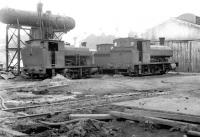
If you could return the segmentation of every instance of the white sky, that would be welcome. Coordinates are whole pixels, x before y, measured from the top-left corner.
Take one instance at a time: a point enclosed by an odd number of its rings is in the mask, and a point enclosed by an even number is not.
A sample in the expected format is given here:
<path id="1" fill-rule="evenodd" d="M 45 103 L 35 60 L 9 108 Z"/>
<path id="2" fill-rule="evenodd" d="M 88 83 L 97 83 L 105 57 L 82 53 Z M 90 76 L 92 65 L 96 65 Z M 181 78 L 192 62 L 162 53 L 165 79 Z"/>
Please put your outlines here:
<path id="1" fill-rule="evenodd" d="M 186 13 L 193 13 L 200 16 L 200 0 L 41 0 L 43 4 L 43 11 L 51 10 L 53 14 L 57 14 L 69 16 L 73 17 L 76 21 L 76 25 L 75 29 L 71 30 L 66 36 L 66 41 L 73 42 L 73 37 L 78 37 L 78 41 L 84 38 L 88 35 L 92 33 L 97 35 L 103 33 L 108 34 L 112 34 L 121 37 L 128 36 L 128 32 L 131 31 L 141 33 L 145 31 L 145 30 L 163 22 L 171 17 L 175 17 L 181 14 Z M 38 0 L 0 0 L 0 8 L 5 7 L 9 7 L 17 9 L 26 10 L 36 11 L 36 4 L 40 1 Z M 5 25 L 0 24 L 0 38 L 5 37 Z"/>

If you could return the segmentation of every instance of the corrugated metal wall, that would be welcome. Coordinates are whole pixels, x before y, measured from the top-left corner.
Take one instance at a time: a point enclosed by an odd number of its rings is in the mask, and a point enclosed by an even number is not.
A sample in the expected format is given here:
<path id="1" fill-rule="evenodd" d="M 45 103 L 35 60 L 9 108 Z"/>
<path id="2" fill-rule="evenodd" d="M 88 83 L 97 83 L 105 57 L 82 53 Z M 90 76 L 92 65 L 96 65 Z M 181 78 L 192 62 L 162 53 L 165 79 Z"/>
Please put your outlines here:
<path id="1" fill-rule="evenodd" d="M 167 45 L 173 49 L 173 56 L 172 60 L 177 61 L 179 63 L 179 67 L 178 67 L 177 71 L 186 72 L 200 72 L 200 41 L 189 41 L 186 40 L 182 41 L 165 41 L 165 45 Z"/>

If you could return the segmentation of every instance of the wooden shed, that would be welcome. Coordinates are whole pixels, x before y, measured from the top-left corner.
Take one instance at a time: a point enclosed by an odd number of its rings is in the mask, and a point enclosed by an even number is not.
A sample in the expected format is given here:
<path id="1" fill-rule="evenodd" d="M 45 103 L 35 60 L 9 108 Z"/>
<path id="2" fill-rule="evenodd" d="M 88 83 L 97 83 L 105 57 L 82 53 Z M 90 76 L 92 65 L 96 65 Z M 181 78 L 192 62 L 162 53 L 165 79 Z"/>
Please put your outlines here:
<path id="1" fill-rule="evenodd" d="M 184 72 L 200 72 L 200 40 L 167 40 L 166 42 L 165 40 L 165 45 L 171 47 L 172 50 L 173 48 L 173 55 L 172 60 L 178 62 L 179 64 L 177 71 Z"/>
<path id="2" fill-rule="evenodd" d="M 193 14 L 186 13 L 179 16 L 175 18 L 171 18 L 158 25 L 155 26 L 148 30 L 143 34 L 143 38 L 149 39 L 152 41 L 157 40 L 161 37 L 163 37 L 166 39 L 165 44 L 173 49 L 173 56 L 172 60 L 177 61 L 179 64 L 177 71 L 188 72 L 200 72 L 200 17 Z"/>

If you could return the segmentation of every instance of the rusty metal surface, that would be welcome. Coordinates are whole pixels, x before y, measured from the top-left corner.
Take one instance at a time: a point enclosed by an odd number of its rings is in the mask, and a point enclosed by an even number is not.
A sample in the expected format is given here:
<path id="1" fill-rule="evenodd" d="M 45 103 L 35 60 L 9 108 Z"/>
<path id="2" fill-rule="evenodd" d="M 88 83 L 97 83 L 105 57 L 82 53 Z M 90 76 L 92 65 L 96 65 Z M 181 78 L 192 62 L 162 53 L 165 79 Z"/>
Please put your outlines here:
<path id="1" fill-rule="evenodd" d="M 0 21 L 6 24 L 17 25 L 19 21 L 19 23 L 20 25 L 25 26 L 38 27 L 40 26 L 39 21 L 38 14 L 35 12 L 25 11 L 12 9 L 10 8 L 4 8 L 0 10 Z M 75 22 L 73 18 L 65 16 L 54 15 L 45 13 L 43 13 L 41 17 L 42 20 L 44 25 L 51 25 L 53 29 L 55 29 L 59 31 L 63 30 L 68 31 L 74 28 L 75 26 Z"/>
<path id="2" fill-rule="evenodd" d="M 170 47 L 166 46 L 152 45 L 150 47 L 150 55 L 153 56 L 167 56 L 172 57 L 173 55 L 173 51 Z"/>

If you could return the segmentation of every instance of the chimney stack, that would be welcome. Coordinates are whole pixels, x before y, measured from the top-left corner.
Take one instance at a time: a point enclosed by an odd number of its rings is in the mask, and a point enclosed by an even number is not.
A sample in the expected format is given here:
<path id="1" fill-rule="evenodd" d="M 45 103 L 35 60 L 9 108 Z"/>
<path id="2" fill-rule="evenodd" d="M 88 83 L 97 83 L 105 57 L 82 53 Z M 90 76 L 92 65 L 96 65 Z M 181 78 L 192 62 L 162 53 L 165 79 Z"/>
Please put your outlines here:
<path id="1" fill-rule="evenodd" d="M 165 37 L 159 37 L 159 41 L 160 45 L 164 45 L 165 43 Z"/>
<path id="2" fill-rule="evenodd" d="M 81 46 L 84 47 L 86 47 L 87 43 L 88 42 L 81 42 Z"/>

